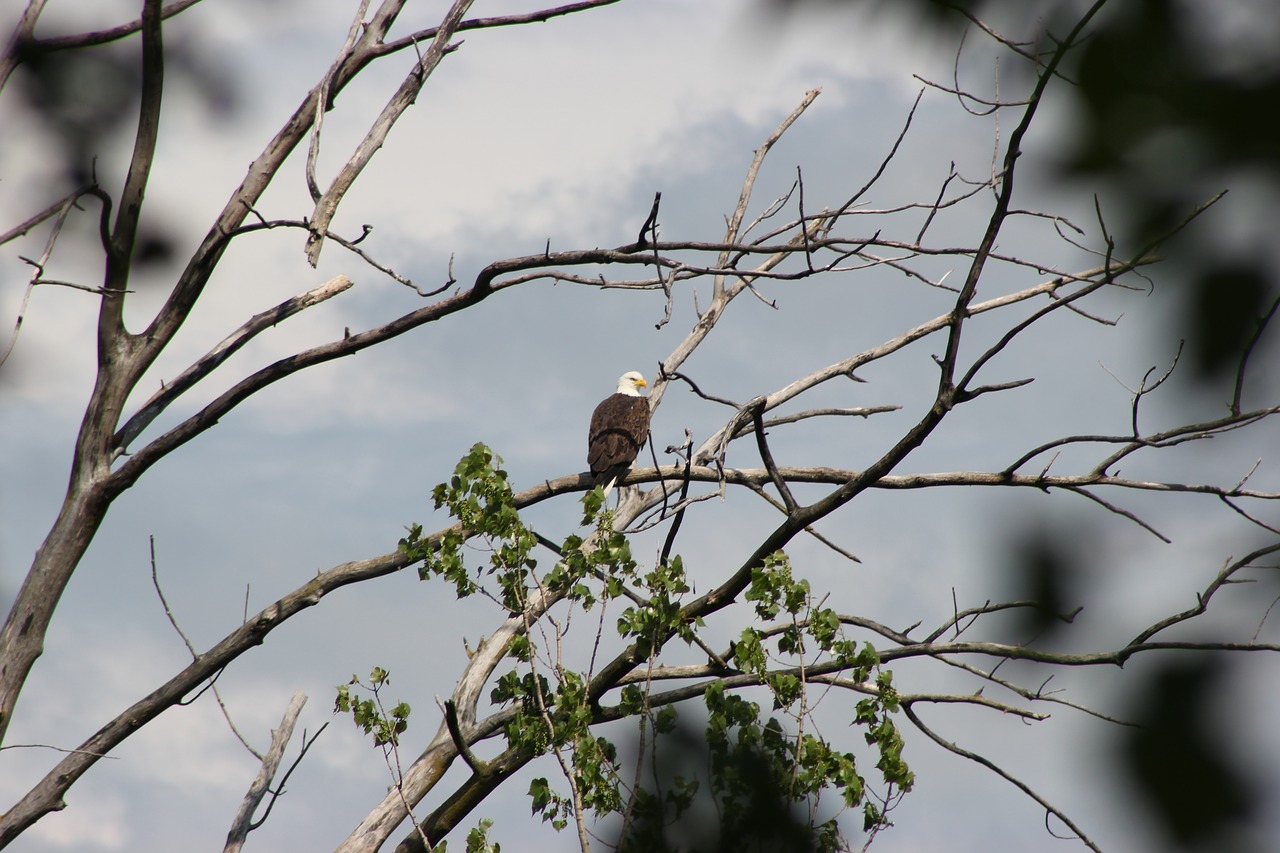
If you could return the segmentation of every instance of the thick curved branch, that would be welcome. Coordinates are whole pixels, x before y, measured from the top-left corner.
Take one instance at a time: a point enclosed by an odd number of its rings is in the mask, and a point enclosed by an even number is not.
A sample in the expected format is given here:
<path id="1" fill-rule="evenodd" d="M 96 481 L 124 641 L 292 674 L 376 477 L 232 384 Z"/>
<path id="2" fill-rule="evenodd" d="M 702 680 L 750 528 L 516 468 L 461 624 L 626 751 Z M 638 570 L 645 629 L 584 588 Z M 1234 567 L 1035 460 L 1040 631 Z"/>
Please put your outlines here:
<path id="1" fill-rule="evenodd" d="M 63 795 L 97 760 L 164 711 L 180 702 L 184 697 L 245 652 L 261 644 L 269 633 L 296 614 L 319 603 L 324 596 L 347 585 L 389 574 L 409 564 L 403 554 L 393 554 L 342 564 L 318 576 L 302 587 L 277 601 L 251 618 L 161 686 L 128 708 L 86 740 L 80 751 L 67 756 L 17 803 L 0 817 L 0 848 L 14 839 L 43 815 L 61 808 Z"/>
<path id="2" fill-rule="evenodd" d="M 104 240 L 107 260 L 97 325 L 97 373 L 76 440 L 66 497 L 49 533 L 39 549 L 0 630 L 0 721 L 0 742 L 6 733 L 19 697 L 35 660 L 43 653 L 43 644 L 56 604 L 111 503 L 103 488 L 106 454 L 110 433 L 142 368 L 137 340 L 128 335 L 123 323 L 123 306 L 143 194 L 154 156 L 163 78 L 163 51 L 158 0 L 147 0 L 143 16 L 145 27 L 142 48 L 142 95 L 133 153 L 114 227 Z M 110 208 L 108 195 L 94 185 L 85 192 L 104 200 L 100 229 L 106 232 L 105 222 Z"/>
<path id="3" fill-rule="evenodd" d="M 147 469 L 173 450 L 210 428 L 244 400 L 272 384 L 305 368 L 349 355 L 470 307 L 506 286 L 505 282 L 494 282 L 502 275 L 515 271 L 543 266 L 607 263 L 649 263 L 628 248 L 611 250 L 591 250 L 528 256 L 495 262 L 480 272 L 471 288 L 409 313 L 383 325 L 321 345 L 282 359 L 244 378 L 198 412 L 133 454 L 110 476 L 109 487 L 117 494 L 131 486 Z M 112 456 L 119 456 L 125 449 L 123 440 L 131 437 L 146 424 L 130 420 L 135 433 L 121 432 Z M 177 394 L 164 398 L 165 405 L 170 404 Z"/>

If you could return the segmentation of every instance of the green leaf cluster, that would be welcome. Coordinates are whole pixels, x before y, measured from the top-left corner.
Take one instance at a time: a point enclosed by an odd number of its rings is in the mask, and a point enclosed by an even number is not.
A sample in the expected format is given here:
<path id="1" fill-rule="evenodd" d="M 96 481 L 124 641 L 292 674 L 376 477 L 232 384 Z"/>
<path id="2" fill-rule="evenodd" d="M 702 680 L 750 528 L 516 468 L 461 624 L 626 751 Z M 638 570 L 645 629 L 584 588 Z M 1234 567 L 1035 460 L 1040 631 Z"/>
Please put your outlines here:
<path id="1" fill-rule="evenodd" d="M 598 596 L 606 601 L 622 595 L 624 584 L 637 576 L 637 565 L 632 555 L 629 541 L 624 534 L 613 529 L 613 513 L 601 508 L 602 494 L 598 486 L 583 497 L 584 512 L 583 525 L 594 525 L 595 530 L 589 541 L 575 534 L 566 538 L 561 549 L 561 558 L 543 579 L 544 586 L 577 602 L 588 612 L 597 603 L 597 594 L 588 581 L 598 579 L 603 585 Z"/>
<path id="2" fill-rule="evenodd" d="M 501 845 L 495 842 L 489 842 L 487 835 L 494 822 L 491 818 L 482 818 L 468 833 L 466 839 L 466 853 L 500 853 Z M 449 848 L 446 840 L 441 840 L 432 847 L 433 853 L 447 853 Z"/>
<path id="3" fill-rule="evenodd" d="M 617 630 L 621 636 L 634 638 L 637 646 L 636 657 L 641 660 L 646 659 L 671 636 L 679 636 L 687 642 L 693 642 L 693 624 L 681 614 L 682 597 L 690 591 L 681 558 L 677 555 L 667 563 L 661 563 L 652 571 L 640 578 L 640 585 L 646 594 L 643 603 L 627 607 L 617 621 Z"/>
<path id="4" fill-rule="evenodd" d="M 572 765 L 573 778 L 584 810 L 601 816 L 620 811 L 624 805 L 617 773 L 617 749 L 609 740 L 582 734 L 573 742 Z M 532 813 L 541 815 L 544 822 L 550 822 L 556 830 L 564 829 L 574 811 L 572 800 L 556 791 L 545 777 L 538 777 L 531 781 L 529 792 Z"/>
<path id="5" fill-rule="evenodd" d="M 907 793 L 915 779 L 902 755 L 903 739 L 891 716 L 899 707 L 891 672 L 879 669 L 879 657 L 871 643 L 858 644 L 844 635 L 840 618 L 834 611 L 814 604 L 808 582 L 794 576 L 788 556 L 779 551 L 766 559 L 754 572 L 744 598 L 754 604 L 755 612 L 765 627 L 745 629 L 733 647 L 733 661 L 743 670 L 758 676 L 774 696 L 774 710 L 786 709 L 799 719 L 803 712 L 795 709 L 805 692 L 804 671 L 828 655 L 842 666 L 844 677 L 857 684 L 875 684 L 875 693 L 857 702 L 854 723 L 865 727 L 865 738 L 878 752 L 877 766 L 887 784 Z M 765 755 L 782 762 L 788 753 L 795 768 L 792 792 L 800 795 L 815 794 L 826 784 L 841 790 L 847 807 L 863 804 L 865 829 L 890 825 L 881 807 L 865 798 L 865 780 L 858 774 L 852 754 L 834 752 L 826 742 L 807 734 L 784 748 L 773 737 L 772 719 L 762 727 L 749 711 L 755 706 L 737 704 L 717 701 L 718 708 L 734 711 L 727 724 L 739 726 L 740 748 L 762 748 Z M 779 668 L 774 656 L 795 661 L 795 666 Z M 728 746 L 719 747 L 726 756 Z"/>
<path id="6" fill-rule="evenodd" d="M 896 786 L 904 792 L 910 791 L 914 783 L 914 775 L 902 757 L 903 741 L 900 732 L 889 715 L 899 709 L 896 689 L 892 686 L 892 672 L 880 671 L 876 678 L 879 695 L 861 700 L 857 703 L 855 723 L 865 726 L 867 730 L 865 736 L 867 743 L 878 748 L 880 757 L 876 765 L 886 782 Z"/>
<path id="7" fill-rule="evenodd" d="M 584 809 L 601 816 L 621 810 L 623 803 L 617 772 L 617 749 L 607 738 L 593 736 L 590 729 L 593 719 L 586 681 L 580 673 L 564 670 L 554 692 L 545 677 L 513 670 L 500 677 L 490 697 L 498 704 L 519 703 L 520 711 L 508 724 L 505 731 L 509 745 L 540 755 L 554 749 L 571 750 L 573 780 Z M 556 791 L 544 777 L 532 781 L 529 791 L 533 814 L 539 814 L 558 830 L 564 828 L 573 812 L 572 800 Z"/>
<path id="8" fill-rule="evenodd" d="M 400 549 L 412 559 L 423 561 L 418 573 L 422 579 L 439 576 L 454 584 L 459 598 L 476 593 L 478 586 L 466 564 L 462 550 L 469 539 L 478 538 L 488 546 L 489 558 L 488 573 L 496 575 L 501 592 L 501 601 L 511 611 L 522 608 L 527 592 L 526 575 L 537 565 L 532 553 L 537 544 L 537 536 L 520 518 L 506 471 L 501 468 L 501 458 L 483 443 L 476 443 L 457 465 L 449 482 L 437 485 L 433 491 L 435 509 L 446 508 L 459 524 L 447 530 L 437 539 L 423 539 L 421 525 L 412 525 L 408 536 L 400 541 Z"/>
<path id="9" fill-rule="evenodd" d="M 800 697 L 805 686 L 797 673 L 770 669 L 771 653 L 765 644 L 767 639 L 774 640 L 777 656 L 803 659 L 812 650 L 840 661 L 853 681 L 861 683 L 869 680 L 880 662 L 873 646 L 865 642 L 861 648 L 844 636 L 840 616 L 832 609 L 814 605 L 810 584 L 804 579 L 794 577 L 789 557 L 781 550 L 766 558 L 762 565 L 754 569 L 744 598 L 753 603 L 756 615 L 766 627 L 762 629 L 745 628 L 733 647 L 732 659 L 742 670 L 758 675 L 773 691 L 777 708 L 791 707 Z"/>
<path id="10" fill-rule="evenodd" d="M 853 723 L 864 728 L 866 741 L 878 751 L 877 767 L 888 784 L 906 792 L 914 779 L 902 756 L 903 740 L 891 717 L 899 707 L 890 672 L 880 670 L 874 646 L 846 638 L 840 615 L 816 601 L 808 580 L 795 576 L 789 557 L 779 550 L 754 570 L 742 598 L 752 606 L 760 626 L 746 628 L 731 648 L 727 661 L 768 688 L 784 718 L 764 717 L 759 706 L 714 681 L 706 690 L 709 789 L 721 816 L 723 842 L 750 841 L 742 828 L 761 825 L 764 795 L 782 804 L 776 822 L 804 835 L 805 849 L 836 850 L 843 843 L 835 819 L 817 822 L 815 807 L 824 792 L 838 791 L 844 809 L 862 807 L 866 829 L 889 826 L 885 811 L 868 793 L 853 754 L 836 749 L 806 724 L 809 669 L 837 662 L 842 677 L 875 692 L 858 702 Z M 436 508 L 445 508 L 460 524 L 429 540 L 416 524 L 399 546 L 413 559 L 421 560 L 420 577 L 441 576 L 453 584 L 460 597 L 477 592 L 486 576 L 497 579 L 500 602 L 512 612 L 523 608 L 530 583 L 555 593 L 586 610 L 616 597 L 630 597 L 615 623 L 620 636 L 634 643 L 635 660 L 651 659 L 674 636 L 692 644 L 702 623 L 681 612 L 691 586 L 679 555 L 641 572 L 626 536 L 616 530 L 599 488 L 583 496 L 583 525 L 593 527 L 590 537 L 568 536 L 555 565 L 535 580 L 537 535 L 521 520 L 501 458 L 479 442 L 460 460 L 450 480 L 433 489 Z M 506 651 L 517 666 L 497 679 L 490 696 L 495 705 L 517 707 L 504 730 L 508 746 L 535 755 L 568 754 L 573 791 L 584 810 L 600 816 L 626 810 L 644 829 L 622 847 L 643 850 L 642 840 L 690 809 L 699 788 L 698 772 L 675 777 L 657 793 L 621 785 L 615 744 L 591 732 L 597 709 L 588 694 L 589 677 L 549 662 L 544 676 L 534 664 L 537 649 L 527 633 L 515 637 Z M 381 744 L 393 744 L 404 729 L 407 705 L 383 712 L 376 692 L 386 681 L 385 671 L 374 670 L 372 699 L 359 697 L 349 686 L 340 688 L 338 705 Z M 658 741 L 676 730 L 676 706 L 649 707 L 649 686 L 634 683 L 619 691 L 619 711 L 646 720 Z M 540 776 L 529 785 L 532 810 L 559 830 L 574 816 L 574 800 Z M 468 850 L 489 850 L 484 821 L 468 838 Z M 477 542 L 488 552 L 488 564 L 469 569 L 463 554 L 475 551 Z M 808 806 L 809 817 L 796 823 L 792 811 Z M 800 721 L 800 734 L 789 733 L 784 720 Z"/>
<path id="11" fill-rule="evenodd" d="M 363 683 L 355 674 L 347 684 L 338 686 L 334 713 L 350 713 L 356 726 L 366 734 L 372 734 L 376 746 L 397 746 L 401 735 L 406 731 L 411 708 L 407 703 L 400 702 L 388 711 L 382 703 L 380 690 L 389 683 L 389 672 L 379 667 L 374 667 L 370 675 L 368 684 Z M 372 691 L 372 696 L 362 698 L 356 687 Z"/>
<path id="12" fill-rule="evenodd" d="M 505 732 L 509 745 L 527 750 L 536 755 L 542 755 L 551 745 L 551 733 L 542 713 L 544 707 L 549 714 L 557 708 L 558 691 L 553 691 L 545 676 L 513 669 L 500 676 L 491 693 L 491 699 L 495 704 L 504 705 L 515 703 L 520 706 L 520 710 L 507 725 Z"/>
<path id="13" fill-rule="evenodd" d="M 467 835 L 466 848 L 467 853 L 500 853 L 501 848 L 500 844 L 488 842 L 487 834 L 493 823 L 492 819 L 482 818 L 476 827 L 472 828 Z M 437 845 L 436 850 L 442 850 L 441 846 Z"/>
<path id="14" fill-rule="evenodd" d="M 550 822 L 557 831 L 564 829 L 573 813 L 573 808 L 571 800 L 559 794 L 550 784 L 546 777 L 537 777 L 531 781 L 528 793 L 531 800 L 531 812 L 542 816 L 543 822 Z"/>

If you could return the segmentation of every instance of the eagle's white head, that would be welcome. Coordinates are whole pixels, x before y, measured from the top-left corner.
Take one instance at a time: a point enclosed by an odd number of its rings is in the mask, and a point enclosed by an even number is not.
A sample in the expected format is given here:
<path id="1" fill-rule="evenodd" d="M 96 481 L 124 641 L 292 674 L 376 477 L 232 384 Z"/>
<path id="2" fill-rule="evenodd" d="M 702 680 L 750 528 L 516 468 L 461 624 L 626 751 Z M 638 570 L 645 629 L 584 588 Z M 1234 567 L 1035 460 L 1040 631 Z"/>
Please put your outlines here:
<path id="1" fill-rule="evenodd" d="M 647 387 L 647 383 L 642 374 L 635 371 L 631 371 L 624 374 L 619 378 L 616 393 L 631 396 L 642 396 L 639 389 Z"/>

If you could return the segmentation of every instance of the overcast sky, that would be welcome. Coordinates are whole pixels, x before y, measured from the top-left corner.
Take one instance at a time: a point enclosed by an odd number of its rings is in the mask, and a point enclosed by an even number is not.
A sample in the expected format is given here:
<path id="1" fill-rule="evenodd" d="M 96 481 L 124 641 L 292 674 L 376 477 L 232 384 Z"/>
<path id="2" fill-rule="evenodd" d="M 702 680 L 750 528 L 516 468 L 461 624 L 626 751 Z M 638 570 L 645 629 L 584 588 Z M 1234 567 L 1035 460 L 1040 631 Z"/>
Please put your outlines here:
<path id="1" fill-rule="evenodd" d="M 681 293 L 665 328 L 663 296 L 540 283 L 504 292 L 472 312 L 276 384 L 158 465 L 116 503 L 65 595 L 9 733 L 9 742 L 74 746 L 189 660 L 151 586 L 149 536 L 169 606 L 196 647 L 204 650 L 262 607 L 339 562 L 389 552 L 412 521 L 439 528 L 428 494 L 475 440 L 503 455 L 517 488 L 582 469 L 589 411 L 627 369 L 650 375 L 693 322 L 692 297 Z M 896 138 L 924 78 L 950 82 L 954 48 L 918 22 L 860 17 L 757 19 L 742 0 L 636 0 L 541 25 L 465 34 L 343 203 L 333 229 L 351 237 L 374 225 L 364 249 L 429 290 L 453 273 L 464 286 L 487 262 L 543 250 L 616 245 L 634 238 L 659 190 L 663 238 L 717 239 L 755 148 L 812 87 L 819 100 L 777 147 L 757 190 L 757 211 L 804 172 L 809 209 L 838 205 L 869 178 Z M 1067 496 L 953 492 L 865 495 L 821 529 L 863 560 L 855 566 L 809 540 L 796 540 L 796 569 L 849 610 L 896 626 L 941 624 L 951 612 L 1007 593 L 1000 549 L 1036 520 L 1087 533 L 1087 608 L 1076 628 L 1080 649 L 1121 643 L 1158 615 L 1187 607 L 1226 556 L 1242 553 L 1239 518 L 1204 515 L 1192 500 L 1133 501 L 1177 546 Z M 392 671 L 392 695 L 413 705 L 408 752 L 414 755 L 439 723 L 434 697 L 447 697 L 466 660 L 463 646 L 498 624 L 491 607 L 405 573 L 335 593 L 237 662 L 218 682 L 238 727 L 261 748 L 296 688 L 310 695 L 298 732 L 333 720 L 248 850 L 332 848 L 385 793 L 388 772 L 369 741 L 331 712 L 335 685 L 378 664 Z M 206 86 L 173 74 L 144 223 L 185 257 L 198 242 L 251 161 L 328 66 L 357 5 L 349 0 L 204 2 L 166 25 L 166 43 Z M 1048 436 L 1128 429 L 1129 393 L 1150 366 L 1167 366 L 1178 344 L 1142 294 L 1120 293 L 1094 303 L 1105 316 L 1131 318 L 1113 329 L 1065 315 L 997 366 L 991 382 L 1037 375 L 1037 384 L 961 412 L 910 461 L 911 472 L 999 467 Z M 64 812 L 45 817 L 18 845 L 29 852 L 216 849 L 256 768 L 208 697 L 164 714 L 76 784 Z M 75 432 L 93 377 L 95 301 L 80 290 L 37 288 L 15 352 L 0 372 L 0 602 L 5 608 L 61 504 Z M 744 296 L 687 367 L 707 391 L 743 402 L 945 312 L 949 296 L 879 270 L 810 284 L 766 286 L 776 309 Z M 250 372 L 280 357 L 413 310 L 421 298 L 330 243 L 315 271 L 305 264 L 301 231 L 243 238 L 227 256 L 203 302 L 142 385 L 148 394 L 253 314 L 344 272 L 357 282 L 352 291 L 261 336 L 154 427 L 161 431 Z M 1064 708 L 1037 726 L 970 708 L 924 709 L 941 734 L 1000 761 L 1077 820 L 1106 850 L 1155 850 L 1106 758 L 1114 731 Z M 917 785 L 876 850 L 1025 851 L 1050 845 L 1040 808 L 999 777 L 937 748 L 902 721 Z M 919 417 L 936 377 L 928 343 L 829 392 L 842 405 L 903 404 L 902 414 L 776 434 L 780 463 L 862 467 Z M 929 91 L 897 158 L 867 203 L 877 209 L 932 198 L 952 165 L 974 179 L 990 174 L 993 141 L 1013 124 L 969 116 L 946 94 Z M 0 104 L 0 230 L 49 202 L 48 141 L 9 88 Z M 703 507 L 679 547 L 701 591 L 776 517 L 745 494 Z M 1272 720 L 1280 689 L 1273 660 L 1239 660 L 1223 690 L 1242 712 L 1251 768 L 1275 786 L 1280 750 Z M 326 120 L 320 174 L 332 175 L 404 74 L 412 57 L 394 56 L 366 72 Z M 1091 229 L 1092 187 L 1056 188 L 1048 179 L 1066 113 L 1053 107 L 1028 142 L 1021 205 L 1063 211 Z M 555 772 L 546 762 L 530 766 L 471 816 L 499 819 L 492 837 L 510 851 L 572 849 L 574 840 L 528 818 L 527 780 Z M 1210 453 L 1183 453 L 1172 476 L 1234 482 L 1280 437 L 1273 426 L 1262 438 L 1225 436 Z M 656 449 L 711 433 L 728 413 L 671 386 L 653 424 Z M 0 250 L 0 334 L 11 327 L 41 234 Z M 73 220 L 51 276 L 93 283 L 99 274 L 91 214 Z M 125 21 L 137 3 L 51 1 L 44 34 Z M 1019 225 L 1006 235 L 1009 252 L 1071 268 L 1093 263 L 1057 240 L 1048 226 Z M 1053 683 L 1077 700 L 1113 708 L 1138 661 L 1121 673 L 1060 673 Z M 258 206 L 267 218 L 310 214 L 299 151 Z M 57 760 L 47 750 L 4 752 L 0 799 L 12 803 Z M 919 664 L 894 670 L 902 690 L 976 690 L 977 684 Z M 175 274 L 160 267 L 137 282 L 128 315 L 137 329 Z M 1148 429 L 1188 417 L 1201 402 L 1171 393 L 1151 400 Z M 105 186 L 118 186 L 132 133 L 105 142 L 97 165 Z M 1225 603 L 1223 621 L 1257 626 L 1267 603 L 1243 594 Z M 400 17 L 397 35 L 436 24 L 447 4 L 416 2 Z M 973 86 L 991 90 L 994 55 L 977 46 L 961 66 Z M 937 242 L 972 240 L 980 217 L 939 217 Z M 575 503 L 538 511 L 548 536 L 574 533 Z M 1278 488 L 1280 468 L 1269 458 L 1254 476 L 1256 488 Z M 477 2 L 473 15 L 533 8 L 533 2 Z M 1035 283 L 997 269 L 989 293 Z M 8 30 L 23 4 L 0 0 L 0 26 Z M 653 559 L 654 540 L 640 536 L 636 553 Z M 852 702 L 832 696 L 836 721 Z"/>

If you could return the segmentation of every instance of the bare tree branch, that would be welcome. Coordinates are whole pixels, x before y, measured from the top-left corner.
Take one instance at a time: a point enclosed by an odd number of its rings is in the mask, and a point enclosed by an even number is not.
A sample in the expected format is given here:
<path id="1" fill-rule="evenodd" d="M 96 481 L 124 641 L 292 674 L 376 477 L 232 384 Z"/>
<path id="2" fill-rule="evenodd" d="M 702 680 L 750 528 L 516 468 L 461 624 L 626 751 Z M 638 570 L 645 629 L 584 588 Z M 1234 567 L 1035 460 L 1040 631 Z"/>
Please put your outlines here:
<path id="1" fill-rule="evenodd" d="M 45 4 L 46 0 L 29 0 L 28 4 L 6 44 L 3 52 L 0 56 L 0 91 L 2 91 L 12 73 L 24 58 L 22 54 L 26 47 L 34 40 L 33 31 Z"/>
<path id="2" fill-rule="evenodd" d="M 458 32 L 480 29 L 494 28 L 544 22 L 553 18 L 615 4 L 620 0 L 579 0 L 581 1 L 521 14 L 476 18 L 461 22 L 457 28 Z M 404 38 L 388 41 L 380 45 L 376 51 L 379 55 L 392 53 L 435 38 L 439 31 L 437 27 L 416 32 Z"/>
<path id="3" fill-rule="evenodd" d="M 32 275 L 24 289 L 22 301 L 17 313 L 13 331 L 8 342 L 0 356 L 0 367 L 6 362 L 16 345 L 27 311 L 32 293 L 36 285 L 40 283 L 43 271 L 51 256 L 58 238 L 72 208 L 83 191 L 76 191 L 66 198 L 11 231 L 6 237 L 22 234 L 49 216 L 57 214 L 46 243 L 44 250 L 39 259 L 31 263 L 34 268 Z"/>
<path id="4" fill-rule="evenodd" d="M 96 46 L 118 40 L 144 30 L 146 13 L 141 17 L 125 24 L 103 30 L 73 35 L 36 39 L 31 34 L 35 22 L 33 17 L 30 28 L 23 22 L 15 32 L 15 36 L 23 32 L 23 48 L 27 55 Z M 160 14 L 161 19 L 167 19 L 197 4 L 201 0 L 177 0 L 162 8 Z M 0 90 L 10 74 L 13 69 L 0 60 Z M 27 16 L 34 9 L 37 17 L 46 0 L 34 0 L 28 5 Z M 27 57 L 20 55 L 14 58 L 15 66 Z M 6 49 L 6 61 L 12 50 Z"/>
<path id="5" fill-rule="evenodd" d="M 291 737 L 298 717 L 307 699 L 305 693 L 298 689 L 293 695 L 279 726 L 272 731 L 271 745 L 262 760 L 260 771 L 252 783 L 233 820 L 224 848 L 224 853 L 239 853 L 254 826 L 252 822 L 253 815 L 266 794 L 283 758 L 284 751 Z"/>
<path id="6" fill-rule="evenodd" d="M 1049 813 L 1065 824 L 1079 840 L 1096 853 L 1102 853 L 1101 849 L 1063 812 L 1029 786 L 988 759 L 980 755 L 944 739 L 923 723 L 910 704 L 905 701 L 902 705 L 903 712 L 916 728 L 944 749 L 985 767 L 1000 776 L 1037 802 Z"/>
<path id="7" fill-rule="evenodd" d="M 426 53 L 404 80 L 394 96 L 387 103 L 369 131 L 317 203 L 311 218 L 312 232 L 306 244 L 307 257 L 313 268 L 317 264 L 323 238 L 340 202 L 361 172 L 384 142 L 395 122 L 415 100 L 425 82 L 450 50 L 449 40 L 474 0 L 455 0 L 436 32 Z M 329 91 L 332 72 L 321 85 L 322 90 Z"/>
<path id="8" fill-rule="evenodd" d="M 1246 344 L 1239 363 L 1230 409 L 1232 415 L 1239 415 L 1241 410 L 1244 383 L 1249 360 L 1256 346 L 1263 335 L 1268 325 L 1280 308 L 1280 297 L 1276 297 L 1267 312 L 1257 320 L 1256 328 Z"/>
<path id="9" fill-rule="evenodd" d="M 159 0 L 146 0 L 143 11 L 142 68 L 142 95 L 134 147 L 115 223 L 105 242 L 107 258 L 98 322 L 98 373 L 77 441 L 67 498 L 20 589 L 0 633 L 0 645 L 7 662 L 0 670 L 0 741 L 3 741 L 22 687 L 43 647 L 43 642 L 56 602 L 99 524 L 107 506 L 95 494 L 102 471 L 97 464 L 104 440 L 138 374 L 134 343 L 123 327 L 123 303 L 142 199 L 155 151 L 163 80 L 163 55 Z M 105 204 L 102 219 L 104 233 L 108 208 Z M 92 187 L 88 192 L 100 196 L 106 195 Z"/>
<path id="10" fill-rule="evenodd" d="M 306 309 L 329 299 L 349 289 L 354 283 L 350 278 L 341 275 L 309 291 L 284 301 L 273 308 L 255 315 L 206 354 L 159 390 L 129 419 L 113 438 L 116 455 L 123 454 L 131 442 L 175 400 L 191 387 L 202 380 L 232 355 L 260 333 Z"/>

